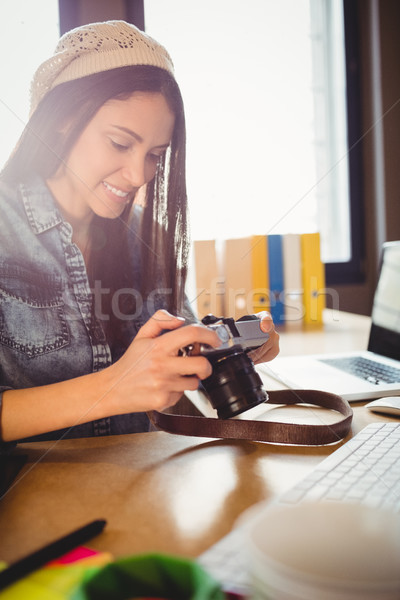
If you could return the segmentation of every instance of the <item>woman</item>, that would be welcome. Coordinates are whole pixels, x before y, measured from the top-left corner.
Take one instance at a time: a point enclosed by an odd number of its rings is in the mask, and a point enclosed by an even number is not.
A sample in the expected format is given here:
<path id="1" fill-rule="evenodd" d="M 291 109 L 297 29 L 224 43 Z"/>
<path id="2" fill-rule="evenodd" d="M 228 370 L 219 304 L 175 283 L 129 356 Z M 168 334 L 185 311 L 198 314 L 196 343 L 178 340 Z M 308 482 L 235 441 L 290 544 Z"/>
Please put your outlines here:
<path id="1" fill-rule="evenodd" d="M 185 156 L 185 129 L 183 105 L 170 57 L 163 47 L 133 26 L 120 20 L 83 26 L 62 36 L 54 56 L 38 68 L 32 84 L 32 107 L 30 120 L 1 176 L 0 307 L 0 389 L 3 393 L 0 425 L 3 442 L 50 433 L 47 438 L 70 437 L 144 431 L 150 427 L 145 411 L 173 406 L 185 390 L 193 390 L 212 370 L 205 357 L 179 357 L 179 349 L 195 341 L 217 347 L 220 343 L 215 333 L 196 323 L 184 301 L 188 241 L 186 221 Z M 278 338 L 268 314 L 262 322 L 263 330 L 270 330 L 270 339 L 258 352 L 258 360 L 272 359 L 278 351 Z"/>

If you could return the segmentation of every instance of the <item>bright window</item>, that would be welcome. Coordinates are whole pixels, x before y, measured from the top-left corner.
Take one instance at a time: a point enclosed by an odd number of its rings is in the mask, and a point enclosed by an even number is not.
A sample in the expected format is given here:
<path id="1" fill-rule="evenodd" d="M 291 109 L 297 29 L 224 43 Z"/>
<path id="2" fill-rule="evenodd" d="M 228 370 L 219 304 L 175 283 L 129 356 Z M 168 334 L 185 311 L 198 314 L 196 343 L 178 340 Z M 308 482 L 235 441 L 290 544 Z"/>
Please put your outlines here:
<path id="1" fill-rule="evenodd" d="M 171 53 L 185 103 L 188 135 L 187 169 L 192 235 L 193 239 L 222 239 L 258 234 L 321 231 L 323 259 L 327 262 L 348 261 L 350 253 L 349 214 L 343 21 L 341 0 L 220 0 L 203 0 L 199 2 L 184 0 L 146 0 L 145 5 L 145 30 L 164 44 Z"/>
<path id="2" fill-rule="evenodd" d="M 4 165 L 27 121 L 29 113 L 29 87 L 34 72 L 41 62 L 46 59 L 52 54 L 59 38 L 58 0 L 41 0 L 37 2 L 30 0 L 1 0 L 0 5 L 0 37 L 1 73 L 2 84 L 0 95 L 0 124 L 1 128 L 0 145 L 0 168 Z"/>

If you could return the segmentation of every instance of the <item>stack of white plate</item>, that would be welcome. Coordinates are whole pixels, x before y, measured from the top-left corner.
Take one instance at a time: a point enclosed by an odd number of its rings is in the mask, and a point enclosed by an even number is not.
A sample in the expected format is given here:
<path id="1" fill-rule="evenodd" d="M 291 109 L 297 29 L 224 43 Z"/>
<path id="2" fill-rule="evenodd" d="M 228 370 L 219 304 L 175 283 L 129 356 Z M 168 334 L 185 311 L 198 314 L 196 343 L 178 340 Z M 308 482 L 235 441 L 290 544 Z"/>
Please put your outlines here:
<path id="1" fill-rule="evenodd" d="M 400 515 L 389 511 L 371 508 L 364 505 L 327 502 L 317 502 L 288 506 L 272 504 L 250 511 L 247 521 L 246 535 L 252 590 L 251 600 L 400 600 Z"/>

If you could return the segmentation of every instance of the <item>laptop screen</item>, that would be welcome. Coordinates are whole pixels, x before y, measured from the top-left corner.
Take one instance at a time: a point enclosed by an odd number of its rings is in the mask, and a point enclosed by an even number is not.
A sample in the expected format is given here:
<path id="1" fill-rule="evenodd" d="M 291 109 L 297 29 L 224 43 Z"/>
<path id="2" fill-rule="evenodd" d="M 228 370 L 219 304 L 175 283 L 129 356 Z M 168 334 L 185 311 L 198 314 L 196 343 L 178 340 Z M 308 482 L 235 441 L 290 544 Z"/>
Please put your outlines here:
<path id="1" fill-rule="evenodd" d="M 388 242 L 383 244 L 383 248 L 380 272 L 378 283 L 374 297 L 372 313 L 372 323 L 368 347 L 368 350 L 378 353 L 390 358 L 400 360 L 400 242 Z"/>

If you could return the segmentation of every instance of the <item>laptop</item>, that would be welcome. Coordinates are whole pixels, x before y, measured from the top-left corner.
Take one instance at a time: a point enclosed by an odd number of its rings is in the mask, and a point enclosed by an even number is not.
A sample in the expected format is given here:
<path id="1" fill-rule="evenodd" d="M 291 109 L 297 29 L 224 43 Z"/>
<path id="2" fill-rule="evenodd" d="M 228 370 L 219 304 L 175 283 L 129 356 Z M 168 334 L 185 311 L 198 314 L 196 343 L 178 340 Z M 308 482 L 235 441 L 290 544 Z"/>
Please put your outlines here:
<path id="1" fill-rule="evenodd" d="M 343 352 L 333 354 L 279 357 L 270 362 L 258 366 L 258 370 L 294 389 L 315 389 L 335 393 L 350 401 L 369 400 L 386 396 L 400 395 L 400 241 L 383 243 L 378 283 L 374 295 L 368 346 L 367 350 L 360 352 Z"/>

